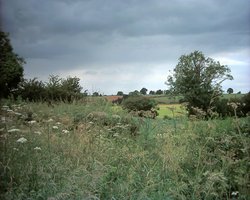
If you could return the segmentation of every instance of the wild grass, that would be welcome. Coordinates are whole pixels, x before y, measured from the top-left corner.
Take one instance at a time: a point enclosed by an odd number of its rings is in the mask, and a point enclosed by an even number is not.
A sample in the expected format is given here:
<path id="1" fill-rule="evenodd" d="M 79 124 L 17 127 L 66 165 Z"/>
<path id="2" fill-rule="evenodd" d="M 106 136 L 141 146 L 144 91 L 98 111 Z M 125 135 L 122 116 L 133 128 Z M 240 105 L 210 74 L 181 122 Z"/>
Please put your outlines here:
<path id="1" fill-rule="evenodd" d="M 68 104 L 62 103 L 56 104 L 52 107 L 42 103 L 27 103 L 19 102 L 18 106 L 11 102 L 2 102 L 0 136 L 0 199 L 46 199 L 51 200 L 62 199 L 249 199 L 249 139 L 250 127 L 249 118 L 239 119 L 229 118 L 225 120 L 190 121 L 186 118 L 179 118 L 174 121 L 159 119 L 155 120 L 132 117 L 121 109 L 115 109 L 107 102 L 99 100 L 93 102 Z M 90 115 L 94 110 L 96 114 Z"/>
<path id="2" fill-rule="evenodd" d="M 179 104 L 160 104 L 156 106 L 160 109 L 157 111 L 159 115 L 158 114 L 158 118 L 167 118 L 169 119 L 177 117 L 186 117 L 187 113 L 183 105 Z"/>

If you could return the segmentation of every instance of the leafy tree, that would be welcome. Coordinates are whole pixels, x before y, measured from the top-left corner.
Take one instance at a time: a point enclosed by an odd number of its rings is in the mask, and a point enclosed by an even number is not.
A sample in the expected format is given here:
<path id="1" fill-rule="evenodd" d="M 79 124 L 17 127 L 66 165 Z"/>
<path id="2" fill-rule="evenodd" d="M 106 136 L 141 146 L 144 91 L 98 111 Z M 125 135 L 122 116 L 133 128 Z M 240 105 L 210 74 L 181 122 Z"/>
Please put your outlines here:
<path id="1" fill-rule="evenodd" d="M 226 66 L 221 64 L 217 61 L 215 61 L 211 58 L 206 58 L 202 52 L 198 51 L 194 51 L 188 55 L 182 55 L 179 59 L 179 61 L 174 70 L 173 75 L 168 77 L 167 83 L 172 91 L 178 94 L 183 94 L 185 101 L 189 103 L 187 108 L 190 114 L 194 114 L 193 111 L 194 108 L 199 108 L 206 112 L 213 108 L 213 105 L 218 101 L 218 97 L 222 95 L 221 84 L 226 79 L 232 80 L 233 78 L 230 74 L 230 69 Z"/>
<path id="2" fill-rule="evenodd" d="M 155 95 L 155 91 L 152 91 L 152 90 L 148 93 L 151 95 Z"/>
<path id="3" fill-rule="evenodd" d="M 52 100 L 59 101 L 57 100 L 67 101 L 71 101 L 74 99 L 79 99 L 81 96 L 81 90 L 82 88 L 79 83 L 80 79 L 76 77 L 68 77 L 65 79 L 61 78 L 58 76 L 50 75 L 49 80 L 50 81 L 46 84 L 47 96 L 48 100 Z"/>
<path id="4" fill-rule="evenodd" d="M 163 91 L 160 89 L 156 91 L 156 95 L 160 95 L 163 94 Z"/>
<path id="5" fill-rule="evenodd" d="M 93 92 L 92 96 L 99 96 L 99 93 L 97 92 Z"/>
<path id="6" fill-rule="evenodd" d="M 142 88 L 140 91 L 141 94 L 146 95 L 148 90 L 146 88 Z"/>
<path id="7" fill-rule="evenodd" d="M 232 88 L 228 88 L 227 92 L 228 94 L 232 94 L 234 92 Z"/>
<path id="8" fill-rule="evenodd" d="M 140 94 L 141 93 L 137 90 L 134 91 L 129 93 L 129 96 L 139 96 Z"/>
<path id="9" fill-rule="evenodd" d="M 168 95 L 172 92 L 169 90 L 165 90 L 162 92 L 166 95 Z"/>
<path id="10" fill-rule="evenodd" d="M 46 99 L 46 90 L 45 85 L 42 81 L 38 81 L 37 78 L 32 78 L 34 79 L 28 79 L 30 80 L 25 79 L 20 83 L 18 93 L 23 99 L 31 101 L 38 101 Z"/>
<path id="11" fill-rule="evenodd" d="M 82 88 L 79 83 L 80 79 L 76 77 L 67 77 L 66 79 L 62 79 L 61 82 L 61 88 L 63 92 L 63 94 L 62 98 L 70 102 L 74 99 L 79 99 Z"/>
<path id="12" fill-rule="evenodd" d="M 55 101 L 61 100 L 61 98 L 63 91 L 61 87 L 61 83 L 62 79 L 57 75 L 56 76 L 54 75 L 50 75 L 49 80 L 49 81 L 46 85 L 48 99 L 51 100 L 57 100 Z"/>
<path id="13" fill-rule="evenodd" d="M 22 66 L 25 62 L 23 58 L 20 57 L 16 54 L 14 52 L 7 34 L 3 32 L 0 31 L 0 72 L 1 76 L 0 81 L 0 98 L 8 96 L 12 90 L 16 89 L 18 85 L 21 81 L 23 78 L 23 66 Z"/>
<path id="14" fill-rule="evenodd" d="M 123 96 L 125 94 L 121 91 L 118 91 L 117 94 L 117 96 Z"/>

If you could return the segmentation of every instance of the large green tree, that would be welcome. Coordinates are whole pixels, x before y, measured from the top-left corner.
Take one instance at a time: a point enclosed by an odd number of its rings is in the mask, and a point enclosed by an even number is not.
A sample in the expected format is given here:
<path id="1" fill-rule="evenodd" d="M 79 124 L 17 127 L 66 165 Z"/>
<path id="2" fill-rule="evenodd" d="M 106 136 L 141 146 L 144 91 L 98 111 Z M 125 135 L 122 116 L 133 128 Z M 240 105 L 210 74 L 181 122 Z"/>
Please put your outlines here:
<path id="1" fill-rule="evenodd" d="M 212 110 L 218 98 L 222 93 L 221 84 L 224 80 L 228 79 L 232 80 L 233 78 L 230 73 L 230 69 L 226 66 L 219 63 L 211 58 L 206 58 L 202 52 L 198 51 L 195 51 L 187 55 L 183 55 L 179 58 L 179 62 L 176 66 L 172 75 L 168 77 L 167 83 L 172 91 L 176 93 L 184 96 L 184 100 L 188 103 L 188 108 L 189 114 L 194 114 L 195 107 L 207 113 Z"/>
<path id="2" fill-rule="evenodd" d="M 23 66 L 21 66 L 25 63 L 24 59 L 19 56 L 13 52 L 13 49 L 11 45 L 10 40 L 5 32 L 0 31 L 0 77 L 1 75 L 0 82 L 0 98 L 7 97 L 9 96 L 11 91 L 17 88 L 18 85 L 23 78 Z"/>

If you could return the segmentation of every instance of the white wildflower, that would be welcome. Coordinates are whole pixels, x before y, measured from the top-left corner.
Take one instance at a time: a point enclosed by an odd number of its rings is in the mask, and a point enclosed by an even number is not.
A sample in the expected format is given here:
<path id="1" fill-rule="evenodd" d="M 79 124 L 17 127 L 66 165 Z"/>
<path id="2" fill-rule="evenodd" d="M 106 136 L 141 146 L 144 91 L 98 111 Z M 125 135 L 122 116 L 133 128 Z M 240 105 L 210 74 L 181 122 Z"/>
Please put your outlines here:
<path id="1" fill-rule="evenodd" d="M 22 131 L 19 129 L 11 129 L 7 131 L 9 132 L 7 133 L 20 132 Z"/>
<path id="2" fill-rule="evenodd" d="M 7 109 L 7 112 L 12 113 L 14 113 L 14 111 L 10 109 Z"/>
<path id="3" fill-rule="evenodd" d="M 3 132 L 4 130 L 4 128 L 2 128 L 1 127 L 0 132 Z"/>
<path id="4" fill-rule="evenodd" d="M 17 148 L 13 148 L 14 151 L 19 151 L 19 149 Z"/>
<path id="5" fill-rule="evenodd" d="M 70 132 L 69 131 L 65 129 L 61 131 L 63 132 L 62 133 L 66 134 Z"/>
<path id="6" fill-rule="evenodd" d="M 41 147 L 35 147 L 34 150 L 41 151 Z"/>
<path id="7" fill-rule="evenodd" d="M 52 126 L 52 129 L 58 129 L 58 126 Z"/>
<path id="8" fill-rule="evenodd" d="M 34 120 L 30 120 L 32 121 L 28 121 L 28 125 L 29 123 L 31 125 L 36 123 L 36 121 Z"/>
<path id="9" fill-rule="evenodd" d="M 9 110 L 9 106 L 4 105 L 3 107 L 2 105 L 2 110 L 6 110 L 5 111 Z"/>
<path id="10" fill-rule="evenodd" d="M 61 125 L 61 123 L 60 122 L 56 122 L 56 125 Z"/>
<path id="11" fill-rule="evenodd" d="M 53 119 L 51 117 L 48 121 L 47 119 L 47 122 L 53 122 Z"/>
<path id="12" fill-rule="evenodd" d="M 232 196 L 236 196 L 240 193 L 238 191 L 234 191 L 230 194 L 232 194 Z"/>
<path id="13" fill-rule="evenodd" d="M 119 133 L 115 132 L 117 133 L 114 133 L 113 137 L 118 137 L 119 135 Z"/>
<path id="14" fill-rule="evenodd" d="M 18 112 L 13 113 L 18 116 L 22 116 L 22 114 Z"/>
<path id="15" fill-rule="evenodd" d="M 19 143 L 26 143 L 27 141 L 27 139 L 23 137 L 20 138 L 16 141 Z"/>
<path id="16" fill-rule="evenodd" d="M 90 121 L 89 124 L 94 124 L 94 122 Z"/>
<path id="17" fill-rule="evenodd" d="M 34 131 L 35 134 L 41 135 L 42 133 L 39 131 Z"/>

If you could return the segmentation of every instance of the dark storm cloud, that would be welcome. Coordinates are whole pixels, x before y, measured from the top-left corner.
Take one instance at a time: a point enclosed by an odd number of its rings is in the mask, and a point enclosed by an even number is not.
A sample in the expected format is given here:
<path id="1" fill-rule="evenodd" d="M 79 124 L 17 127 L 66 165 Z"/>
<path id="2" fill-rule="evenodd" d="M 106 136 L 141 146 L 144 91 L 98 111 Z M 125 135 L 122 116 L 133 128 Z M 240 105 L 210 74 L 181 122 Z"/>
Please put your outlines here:
<path id="1" fill-rule="evenodd" d="M 160 0 L 78 0 L 45 0 L 41 1 L 33 0 L 8 0 L 1 3 L 2 23 L 4 31 L 9 32 L 16 52 L 26 58 L 27 64 L 26 71 L 29 75 L 55 73 L 59 70 L 83 69 L 87 71 L 105 69 L 110 69 L 111 73 L 114 67 L 121 70 L 125 67 L 134 66 L 130 72 L 137 73 L 140 66 L 144 66 L 146 72 L 156 65 L 169 62 L 177 61 L 179 56 L 197 49 L 209 55 L 216 54 L 222 52 L 249 50 L 250 40 L 250 28 L 248 20 L 250 19 L 250 10 L 248 1 L 242 0 L 200 1 L 190 0 L 185 1 L 177 0 L 164 1 Z"/>

